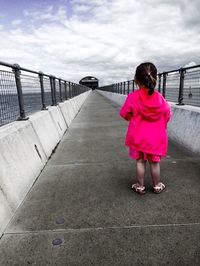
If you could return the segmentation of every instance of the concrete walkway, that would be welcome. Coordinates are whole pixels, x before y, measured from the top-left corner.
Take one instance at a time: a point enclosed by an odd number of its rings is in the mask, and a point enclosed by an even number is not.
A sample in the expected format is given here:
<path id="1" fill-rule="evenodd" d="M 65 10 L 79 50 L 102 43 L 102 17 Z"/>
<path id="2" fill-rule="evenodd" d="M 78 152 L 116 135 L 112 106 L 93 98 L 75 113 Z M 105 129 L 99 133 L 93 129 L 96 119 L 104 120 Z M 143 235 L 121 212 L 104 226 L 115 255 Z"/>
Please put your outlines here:
<path id="1" fill-rule="evenodd" d="M 130 188 L 134 175 L 134 163 L 129 159 L 127 151 L 124 145 L 124 138 L 127 123 L 118 117 L 119 108 L 94 91 L 86 101 L 83 107 L 71 125 L 57 149 L 15 215 L 8 227 L 0 242 L 0 265 L 110 265 L 171 265 L 185 266 L 200 265 L 200 159 L 195 157 L 170 143 L 168 158 L 164 159 L 161 164 L 163 180 L 166 184 L 166 191 L 158 195 L 151 193 L 151 181 L 148 172 L 146 179 L 148 193 L 143 196 L 133 193 Z"/>

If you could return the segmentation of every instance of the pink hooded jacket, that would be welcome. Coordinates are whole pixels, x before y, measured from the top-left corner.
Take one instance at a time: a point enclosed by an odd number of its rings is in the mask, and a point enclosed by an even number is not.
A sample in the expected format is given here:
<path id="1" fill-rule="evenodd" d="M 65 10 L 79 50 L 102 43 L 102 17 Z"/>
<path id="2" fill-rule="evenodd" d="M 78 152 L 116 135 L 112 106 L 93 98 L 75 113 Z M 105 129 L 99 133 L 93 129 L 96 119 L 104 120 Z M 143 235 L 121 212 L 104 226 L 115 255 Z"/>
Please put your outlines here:
<path id="1" fill-rule="evenodd" d="M 156 91 L 151 95 L 149 95 L 147 89 L 141 88 L 134 92 L 130 93 L 127 97 L 125 102 L 120 111 L 120 116 L 129 121 L 130 121 L 127 132 L 126 137 L 125 144 L 130 147 L 138 151 L 141 151 L 145 153 L 150 154 L 162 156 L 166 156 L 167 148 L 168 144 L 167 129 L 167 124 L 170 118 L 171 114 L 170 106 L 160 93 Z"/>

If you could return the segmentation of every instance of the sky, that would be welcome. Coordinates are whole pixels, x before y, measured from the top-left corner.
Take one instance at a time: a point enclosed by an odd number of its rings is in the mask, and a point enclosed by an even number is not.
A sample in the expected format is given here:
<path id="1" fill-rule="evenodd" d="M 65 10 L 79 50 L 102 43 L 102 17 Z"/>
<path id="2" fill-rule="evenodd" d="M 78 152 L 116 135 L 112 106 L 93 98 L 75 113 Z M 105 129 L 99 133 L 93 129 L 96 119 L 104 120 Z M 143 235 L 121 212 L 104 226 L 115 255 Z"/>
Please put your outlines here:
<path id="1" fill-rule="evenodd" d="M 185 66 L 200 64 L 200 18 L 199 14 L 200 6 L 200 0 L 145 0 L 141 1 L 135 0 L 0 0 L 0 60 L 11 64 L 17 63 L 23 67 L 36 70 L 78 83 L 80 79 L 88 75 L 96 76 L 102 85 L 133 79 L 136 66 L 144 61 L 152 61 L 157 67 L 159 72 L 175 69 Z"/>

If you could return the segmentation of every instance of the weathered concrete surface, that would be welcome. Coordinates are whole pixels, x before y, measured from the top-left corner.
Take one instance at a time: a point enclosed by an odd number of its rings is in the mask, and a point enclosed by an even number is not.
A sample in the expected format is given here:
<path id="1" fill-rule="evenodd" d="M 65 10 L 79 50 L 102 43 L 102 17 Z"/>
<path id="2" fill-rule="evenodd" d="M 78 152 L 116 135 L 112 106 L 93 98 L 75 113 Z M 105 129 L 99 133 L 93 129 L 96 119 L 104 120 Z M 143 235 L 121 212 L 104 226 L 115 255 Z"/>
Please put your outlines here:
<path id="1" fill-rule="evenodd" d="M 64 109 L 57 106 L 50 106 L 47 110 L 38 112 L 30 116 L 28 121 L 17 121 L 4 126 L 0 128 L 0 197 L 0 238 L 7 225 L 17 208 L 21 203 L 43 168 L 56 146 L 59 142 L 67 128 L 68 125 L 66 121 L 68 119 L 69 124 L 77 114 L 80 108 L 90 91 L 85 92 L 73 98 L 73 105 L 77 108 L 72 107 L 72 99 L 64 102 L 62 106 L 70 107 Z"/>
<path id="2" fill-rule="evenodd" d="M 157 265 L 200 265 L 200 179 L 200 159 L 170 143 L 168 158 L 164 159 L 161 164 L 162 170 L 162 177 L 167 186 L 166 191 L 159 195 L 153 194 L 151 190 L 151 181 L 147 171 L 146 182 L 148 192 L 145 196 L 140 196 L 131 191 L 130 186 L 134 179 L 134 163 L 128 158 L 128 154 L 124 144 L 124 135 L 126 131 L 126 122 L 121 120 L 118 115 L 118 107 L 94 91 L 86 101 L 83 107 L 67 131 L 59 146 L 23 203 L 17 211 L 0 242 L 0 265 Z M 52 246 L 53 239 L 60 239 L 64 242 L 58 246 Z M 64 224 L 57 224 L 56 220 L 64 217 Z"/>

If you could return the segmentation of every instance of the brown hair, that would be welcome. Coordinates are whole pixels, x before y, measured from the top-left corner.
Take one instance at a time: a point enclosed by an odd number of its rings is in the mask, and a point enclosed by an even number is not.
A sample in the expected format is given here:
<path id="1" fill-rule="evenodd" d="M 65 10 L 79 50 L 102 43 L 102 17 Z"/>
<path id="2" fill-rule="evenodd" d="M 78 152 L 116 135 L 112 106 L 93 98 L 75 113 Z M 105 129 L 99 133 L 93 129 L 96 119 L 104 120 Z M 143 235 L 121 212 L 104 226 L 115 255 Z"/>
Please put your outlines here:
<path id="1" fill-rule="evenodd" d="M 141 85 L 142 85 L 148 89 L 148 94 L 151 95 L 154 93 L 154 89 L 156 85 L 157 77 L 157 70 L 154 64 L 150 62 L 146 62 L 141 64 L 136 68 L 135 77 L 135 79 L 134 77 L 136 84 L 137 82 Z"/>

